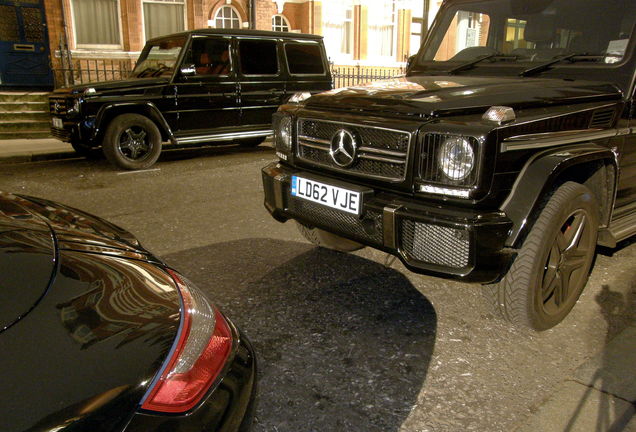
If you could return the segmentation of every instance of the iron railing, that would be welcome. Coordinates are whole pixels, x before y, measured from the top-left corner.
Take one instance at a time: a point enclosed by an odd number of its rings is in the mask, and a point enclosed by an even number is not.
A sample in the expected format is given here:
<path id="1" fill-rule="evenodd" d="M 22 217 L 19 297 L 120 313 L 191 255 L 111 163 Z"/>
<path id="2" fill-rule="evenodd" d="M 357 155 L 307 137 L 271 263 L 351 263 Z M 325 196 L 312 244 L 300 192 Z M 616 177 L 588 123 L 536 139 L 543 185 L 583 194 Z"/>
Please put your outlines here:
<path id="1" fill-rule="evenodd" d="M 354 66 L 343 66 L 331 64 L 331 70 L 334 88 L 354 86 L 368 82 L 389 79 L 404 74 L 405 70 L 403 67 L 387 67 L 365 66 L 358 65 Z"/>
<path id="2" fill-rule="evenodd" d="M 59 68 L 53 69 L 56 87 L 62 87 L 70 85 L 123 79 L 127 78 L 134 67 L 134 60 L 128 59 L 74 59 L 66 57 Z M 330 64 L 334 88 L 353 86 L 380 80 L 389 79 L 404 74 L 405 70 L 403 67 L 356 66 L 345 66 Z"/>
<path id="3" fill-rule="evenodd" d="M 125 59 L 73 59 L 69 62 L 64 62 L 63 66 L 54 70 L 55 83 L 56 87 L 62 87 L 77 84 L 84 84 L 92 82 L 98 82 L 124 79 L 128 77 L 134 66 L 133 60 Z"/>

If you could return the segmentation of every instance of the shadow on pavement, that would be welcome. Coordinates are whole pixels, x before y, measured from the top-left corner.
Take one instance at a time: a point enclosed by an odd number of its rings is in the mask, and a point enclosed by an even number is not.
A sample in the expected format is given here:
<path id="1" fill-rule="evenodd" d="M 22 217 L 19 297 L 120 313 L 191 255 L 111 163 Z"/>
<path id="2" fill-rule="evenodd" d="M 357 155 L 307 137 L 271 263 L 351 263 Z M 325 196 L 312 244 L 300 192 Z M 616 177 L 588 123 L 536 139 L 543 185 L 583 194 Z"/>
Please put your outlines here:
<path id="1" fill-rule="evenodd" d="M 401 273 L 360 257 L 316 248 L 301 243 L 264 239 L 245 239 L 178 252 L 163 257 L 168 263 L 181 271 L 213 298 L 216 302 L 250 338 L 256 349 L 259 360 L 259 397 L 254 431 L 397 431 L 409 414 L 424 383 L 435 342 L 437 320 L 433 306 Z"/>
<path id="2" fill-rule="evenodd" d="M 579 368 L 575 377 L 577 381 L 585 384 L 588 388 L 578 402 L 563 432 L 573 432 L 579 429 L 585 407 L 596 403 L 596 412 L 592 415 L 595 425 L 589 425 L 591 431 L 622 431 L 630 421 L 634 413 L 636 399 L 636 380 L 633 375 L 634 359 L 634 344 L 636 340 L 636 332 L 632 326 L 636 321 L 636 279 L 632 279 L 629 290 L 624 294 L 614 290 L 608 285 L 603 285 L 600 292 L 594 297 L 607 324 L 607 332 L 603 352 Z M 596 390 L 603 393 L 593 393 Z"/>

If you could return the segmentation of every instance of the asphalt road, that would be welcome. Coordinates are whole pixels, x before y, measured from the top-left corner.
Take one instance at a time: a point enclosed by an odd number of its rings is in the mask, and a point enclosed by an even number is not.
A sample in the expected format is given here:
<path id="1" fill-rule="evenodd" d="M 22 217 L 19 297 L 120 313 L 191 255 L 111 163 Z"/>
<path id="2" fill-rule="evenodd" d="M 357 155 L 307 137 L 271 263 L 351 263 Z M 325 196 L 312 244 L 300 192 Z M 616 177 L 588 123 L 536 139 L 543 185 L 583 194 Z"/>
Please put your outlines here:
<path id="1" fill-rule="evenodd" d="M 152 171 L 119 173 L 104 161 L 73 160 L 0 166 L 0 190 L 55 199 L 106 218 L 136 234 L 145 246 L 187 275 L 213 297 L 254 342 L 260 361 L 259 381 L 260 390 L 254 431 L 435 431 L 511 431 L 522 425 L 551 393 L 587 359 L 603 351 L 605 343 L 633 321 L 636 302 L 636 244 L 625 244 L 611 256 L 606 251 L 599 255 L 586 290 L 570 316 L 556 328 L 538 335 L 518 331 L 493 318 L 481 298 L 480 287 L 410 273 L 397 261 L 390 268 L 384 267 L 385 255 L 368 248 L 350 255 L 317 249 L 303 240 L 292 223 L 280 224 L 271 218 L 262 205 L 260 168 L 275 158 L 271 148 L 264 146 L 253 149 L 222 148 L 174 152 L 163 157 Z"/>

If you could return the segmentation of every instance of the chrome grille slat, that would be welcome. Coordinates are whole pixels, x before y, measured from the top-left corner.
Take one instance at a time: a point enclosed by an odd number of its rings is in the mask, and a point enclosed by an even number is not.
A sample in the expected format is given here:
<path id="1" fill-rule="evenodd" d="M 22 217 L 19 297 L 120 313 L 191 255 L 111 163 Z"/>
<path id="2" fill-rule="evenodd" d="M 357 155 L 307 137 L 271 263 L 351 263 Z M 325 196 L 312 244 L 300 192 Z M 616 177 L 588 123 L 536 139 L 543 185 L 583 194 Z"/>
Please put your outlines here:
<path id="1" fill-rule="evenodd" d="M 394 182 L 402 181 L 406 178 L 407 162 L 413 133 L 407 131 L 360 124 L 356 124 L 325 120 L 299 118 L 297 125 L 297 155 L 299 159 L 313 165 L 324 167 L 362 177 L 379 179 Z M 338 166 L 330 157 L 331 141 L 336 132 L 341 129 L 345 129 L 355 134 L 361 142 L 359 143 L 357 160 L 350 166 L 346 168 Z"/>

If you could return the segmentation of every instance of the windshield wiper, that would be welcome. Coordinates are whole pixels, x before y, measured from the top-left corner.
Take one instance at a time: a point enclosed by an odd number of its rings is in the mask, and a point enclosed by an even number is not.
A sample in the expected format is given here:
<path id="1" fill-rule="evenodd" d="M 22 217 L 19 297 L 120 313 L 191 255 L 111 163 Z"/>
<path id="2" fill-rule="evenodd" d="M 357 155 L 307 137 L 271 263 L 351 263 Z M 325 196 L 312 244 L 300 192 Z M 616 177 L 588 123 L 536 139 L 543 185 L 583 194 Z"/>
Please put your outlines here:
<path id="1" fill-rule="evenodd" d="M 519 72 L 519 76 L 524 77 L 532 76 L 547 70 L 551 69 L 553 65 L 560 63 L 564 61 L 569 60 L 570 62 L 585 61 L 592 59 L 604 58 L 607 55 L 604 53 L 599 54 L 577 53 L 571 53 L 573 54 L 568 54 L 531 68 L 525 70 L 520 73 Z"/>
<path id="2" fill-rule="evenodd" d="M 465 63 L 461 64 L 458 66 L 447 71 L 448 74 L 454 74 L 466 70 L 471 69 L 477 64 L 489 59 L 498 58 L 512 58 L 516 59 L 519 57 L 516 55 L 508 55 L 496 52 L 491 54 L 483 56 Z"/>

